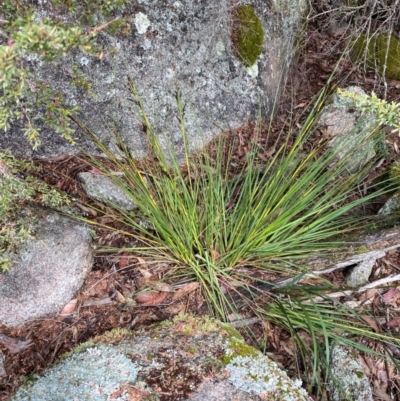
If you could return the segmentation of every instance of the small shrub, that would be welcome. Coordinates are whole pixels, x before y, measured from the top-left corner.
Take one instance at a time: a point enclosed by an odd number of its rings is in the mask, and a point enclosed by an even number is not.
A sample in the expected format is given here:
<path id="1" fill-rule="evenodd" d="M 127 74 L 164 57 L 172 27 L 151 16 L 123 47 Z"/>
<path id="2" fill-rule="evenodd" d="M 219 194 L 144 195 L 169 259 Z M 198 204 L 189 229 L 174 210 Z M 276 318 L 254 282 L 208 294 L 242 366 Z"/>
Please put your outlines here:
<path id="1" fill-rule="evenodd" d="M 14 158 L 10 152 L 0 153 L 0 270 L 8 270 L 12 265 L 11 255 L 20 244 L 32 238 L 33 231 L 35 222 L 35 218 L 29 213 L 23 212 L 26 207 L 34 204 L 38 204 L 56 209 L 69 203 L 68 197 L 45 183 L 31 176 L 20 178 L 18 175 L 21 170 L 26 170 L 33 172 L 35 168 L 32 163 L 27 162 Z"/>

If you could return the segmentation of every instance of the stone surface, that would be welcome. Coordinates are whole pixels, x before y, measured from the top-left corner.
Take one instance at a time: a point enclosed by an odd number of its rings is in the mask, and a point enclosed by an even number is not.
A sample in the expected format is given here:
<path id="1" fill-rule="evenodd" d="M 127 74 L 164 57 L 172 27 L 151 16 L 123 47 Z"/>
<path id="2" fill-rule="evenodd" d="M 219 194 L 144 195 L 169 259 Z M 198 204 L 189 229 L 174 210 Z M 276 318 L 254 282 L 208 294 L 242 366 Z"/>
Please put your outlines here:
<path id="1" fill-rule="evenodd" d="M 113 204 L 122 209 L 129 211 L 136 209 L 137 205 L 115 184 L 107 177 L 101 174 L 95 174 L 88 172 L 78 173 L 77 177 L 82 184 L 85 192 L 89 197 L 100 202 L 104 202 L 105 201 Z"/>
<path id="2" fill-rule="evenodd" d="M 46 401 L 68 401 L 77 400 L 82 401 L 86 400 L 97 401 L 114 399 L 123 400 L 130 400 L 127 398 L 111 397 L 119 388 L 119 383 L 128 382 L 134 382 L 137 375 L 137 370 L 135 364 L 122 354 L 111 347 L 100 346 L 89 349 L 82 353 L 74 355 L 55 367 L 49 369 L 45 376 L 38 379 L 35 383 L 32 389 L 21 389 L 13 399 L 15 400 Z"/>
<path id="3" fill-rule="evenodd" d="M 357 353 L 346 348 L 340 345 L 335 344 L 332 348 L 331 353 L 331 365 L 332 373 L 338 382 L 329 381 L 328 386 L 330 398 L 331 401 L 373 401 L 372 390 L 371 390 L 368 379 L 358 358 Z"/>
<path id="4" fill-rule="evenodd" d="M 93 259 L 90 232 L 89 228 L 70 219 L 54 213 L 36 211 L 38 222 L 35 228 L 34 239 L 20 246 L 17 252 L 13 257 L 15 263 L 8 272 L 4 273 L 0 282 L 0 324 L 10 327 L 19 327 L 31 321 L 58 314 L 66 303 L 70 301 L 81 286 L 86 275 L 92 267 Z"/>
<path id="5" fill-rule="evenodd" d="M 387 201 L 385 203 L 381 209 L 379 210 L 378 214 L 383 214 L 385 215 L 395 213 L 400 211 L 400 193 L 396 193 Z"/>
<path id="6" fill-rule="evenodd" d="M 143 400 L 177 401 L 181 400 L 208 401 L 259 401 L 263 400 L 278 401 L 311 401 L 305 390 L 301 388 L 301 380 L 293 381 L 271 360 L 255 349 L 245 344 L 242 337 L 233 327 L 218 322 L 208 317 L 195 318 L 186 315 L 176 317 L 174 320 L 151 326 L 136 332 L 120 329 L 116 329 L 81 345 L 76 352 L 81 352 L 65 358 L 46 372 L 33 386 L 21 388 L 11 401 L 54 401 L 78 399 L 82 401 L 130 400 L 134 399 Z M 107 372 L 95 373 L 92 368 L 97 367 L 108 366 Z M 59 389 L 70 397 L 63 399 Z M 116 361 L 121 361 L 121 366 L 114 367 Z M 111 375 L 108 370 L 118 371 Z"/>
<path id="7" fill-rule="evenodd" d="M 341 159 L 349 154 L 349 148 L 355 148 L 351 158 L 346 159 L 346 167 L 350 173 L 357 172 L 370 160 L 376 155 L 374 149 L 375 141 L 367 137 L 374 125 L 374 121 L 373 116 L 364 115 L 362 116 L 355 106 L 354 101 L 348 98 L 335 94 L 331 103 L 325 107 L 318 121 L 318 125 L 326 127 L 328 135 L 331 139 L 329 143 L 330 147 L 335 148 L 335 151 L 339 151 L 338 157 Z M 362 88 L 354 86 L 346 88 L 346 90 L 357 93 L 361 95 L 366 95 Z M 365 146 L 359 146 L 359 142 L 364 142 Z"/>
<path id="8" fill-rule="evenodd" d="M 260 110 L 266 115 L 271 112 L 286 76 L 286 72 L 295 53 L 294 46 L 307 2 L 288 0 L 269 2 L 262 0 L 250 0 L 245 3 L 252 6 L 265 31 L 261 55 L 249 69 L 237 59 L 231 37 L 236 24 L 231 0 L 201 1 L 184 0 L 176 1 L 140 0 L 127 0 L 126 6 L 116 11 L 127 20 L 131 27 L 130 35 L 112 35 L 103 31 L 98 36 L 98 42 L 104 50 L 102 59 L 76 52 L 65 57 L 56 64 L 46 65 L 39 58 L 33 56 L 26 60 L 26 64 L 38 79 L 45 81 L 56 90 L 63 93 L 68 104 L 81 107 L 81 118 L 107 144 L 112 143 L 109 127 L 105 126 L 104 121 L 118 121 L 123 136 L 132 150 L 134 157 L 142 157 L 148 152 L 142 126 L 132 111 L 133 104 L 128 90 L 127 75 L 131 77 L 141 95 L 147 111 L 156 131 L 163 140 L 165 148 L 172 145 L 177 153 L 182 152 L 182 140 L 180 132 L 175 95 L 177 86 L 180 90 L 190 148 L 195 149 L 201 147 L 214 135 L 225 129 L 238 127 L 248 119 L 255 118 Z M 36 152 L 32 150 L 24 137 L 17 122 L 10 131 L 0 135 L 0 148 L 9 147 L 16 156 L 29 156 L 49 157 L 81 150 L 95 152 L 95 148 L 81 132 L 77 132 L 78 147 L 72 147 L 44 126 L 42 130 L 42 144 Z M 52 7 L 51 2 L 39 2 L 40 6 L 36 6 L 36 17 L 38 21 L 46 17 L 62 20 L 66 24 L 77 26 L 76 18 Z M 71 82 L 73 73 L 80 74 L 80 80 L 91 84 L 90 92 Z M 98 26 L 106 21 L 98 17 Z"/>
<path id="9" fill-rule="evenodd" d="M 370 258 L 362 261 L 355 266 L 350 268 L 348 273 L 346 276 L 346 284 L 351 288 L 358 288 L 368 283 L 369 276 L 371 275 L 372 271 L 377 259 L 375 258 Z M 384 252 L 382 256 L 384 256 Z"/>

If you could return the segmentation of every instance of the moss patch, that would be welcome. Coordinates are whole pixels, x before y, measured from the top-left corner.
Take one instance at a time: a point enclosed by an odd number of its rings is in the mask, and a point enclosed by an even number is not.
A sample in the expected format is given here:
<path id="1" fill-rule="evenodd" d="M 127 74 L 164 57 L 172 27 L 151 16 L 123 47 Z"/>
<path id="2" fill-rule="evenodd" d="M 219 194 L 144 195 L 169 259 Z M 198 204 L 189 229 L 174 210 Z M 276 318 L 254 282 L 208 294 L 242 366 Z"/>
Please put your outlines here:
<path id="1" fill-rule="evenodd" d="M 234 359 L 238 357 L 249 357 L 255 359 L 260 356 L 260 352 L 254 348 L 246 344 L 243 339 L 239 339 L 235 337 L 227 338 L 227 343 L 228 347 L 225 354 L 222 357 L 222 362 L 226 365 L 230 363 Z"/>
<path id="2" fill-rule="evenodd" d="M 247 68 L 253 66 L 262 52 L 262 46 L 264 42 L 264 31 L 261 22 L 252 6 L 248 5 L 242 5 L 234 9 L 233 16 L 233 26 L 231 32 L 231 38 L 235 55 Z"/>
<path id="3" fill-rule="evenodd" d="M 400 42 L 396 37 L 385 32 L 381 32 L 371 37 L 366 34 L 361 35 L 355 42 L 351 53 L 351 57 L 354 62 L 361 62 L 370 68 L 376 70 L 390 79 L 400 79 Z"/>

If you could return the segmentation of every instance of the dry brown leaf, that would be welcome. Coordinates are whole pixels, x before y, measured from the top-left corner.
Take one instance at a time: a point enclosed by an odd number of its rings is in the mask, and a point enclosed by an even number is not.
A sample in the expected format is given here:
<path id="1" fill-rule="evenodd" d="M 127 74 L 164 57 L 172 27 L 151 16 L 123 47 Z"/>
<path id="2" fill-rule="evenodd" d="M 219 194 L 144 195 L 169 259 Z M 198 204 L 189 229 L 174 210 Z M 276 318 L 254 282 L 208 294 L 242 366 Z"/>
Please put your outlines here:
<path id="1" fill-rule="evenodd" d="M 119 268 L 124 268 L 128 265 L 129 259 L 129 254 L 127 253 L 123 253 L 120 258 L 119 257 L 118 264 Z"/>
<path id="2" fill-rule="evenodd" d="M 148 280 L 153 277 L 153 274 L 149 272 L 149 271 L 145 269 L 140 268 L 137 270 L 139 270 L 145 280 Z"/>
<path id="3" fill-rule="evenodd" d="M 116 291 L 116 295 L 117 299 L 120 303 L 125 304 L 127 301 L 125 297 L 118 291 Z"/>
<path id="4" fill-rule="evenodd" d="M 378 333 L 381 331 L 379 326 L 376 321 L 376 320 L 369 316 L 363 315 L 359 316 L 368 324 Z"/>
<path id="5" fill-rule="evenodd" d="M 97 306 L 101 306 L 108 305 L 113 303 L 112 299 L 110 297 L 106 297 L 101 299 L 93 298 L 83 302 L 82 307 Z"/>
<path id="6" fill-rule="evenodd" d="M 72 314 L 75 311 L 77 303 L 77 299 L 75 298 L 66 304 L 60 313 L 60 316 L 68 316 Z"/>
<path id="7" fill-rule="evenodd" d="M 142 304 L 142 306 L 147 306 L 158 305 L 164 302 L 168 295 L 168 293 L 166 292 L 153 292 L 145 294 L 144 294 L 136 298 L 137 302 Z"/>
<path id="8" fill-rule="evenodd" d="M 0 335 L 0 344 L 4 346 L 9 350 L 11 354 L 15 354 L 24 350 L 28 348 L 34 344 L 32 340 L 22 340 L 11 338 L 5 335 L 1 334 Z"/>
<path id="9" fill-rule="evenodd" d="M 211 256 L 213 263 L 215 263 L 219 261 L 221 257 L 221 255 L 217 250 L 211 249 L 210 254 L 211 252 Z"/>
<path id="10" fill-rule="evenodd" d="M 195 291 L 199 286 L 199 283 L 197 282 L 192 282 L 186 284 L 176 291 L 172 297 L 173 302 L 174 301 L 179 299 L 191 292 Z"/>
<path id="11" fill-rule="evenodd" d="M 362 366 L 366 376 L 369 377 L 371 375 L 371 371 L 368 365 L 365 360 L 366 359 L 359 354 L 358 355 L 358 359 Z"/>
<path id="12" fill-rule="evenodd" d="M 398 287 L 394 288 L 392 288 L 387 291 L 382 297 L 382 302 L 386 305 L 398 306 L 397 305 L 397 301 L 400 297 L 400 288 Z"/>
<path id="13" fill-rule="evenodd" d="M 140 257 L 136 257 L 137 260 L 139 264 L 143 265 L 147 265 L 147 263 L 145 259 Z"/>
<path id="14" fill-rule="evenodd" d="M 164 310 L 167 315 L 172 316 L 180 315 L 184 314 L 186 309 L 186 305 L 182 303 L 177 303 L 168 307 Z"/>
<path id="15" fill-rule="evenodd" d="M 122 304 L 123 304 L 129 307 L 134 306 L 136 305 L 136 301 L 134 300 L 130 297 L 126 297 L 123 295 L 118 291 L 116 291 L 117 300 Z"/>
<path id="16" fill-rule="evenodd" d="M 288 346 L 289 345 L 283 342 L 281 342 L 281 346 L 285 351 L 285 352 L 291 356 L 294 356 L 294 353 L 292 348 Z"/>
<path id="17" fill-rule="evenodd" d="M 257 157 L 262 160 L 266 162 L 268 161 L 268 157 L 263 154 L 264 153 L 259 152 L 258 154 L 257 152 Z"/>
<path id="18" fill-rule="evenodd" d="M 154 282 L 156 283 L 151 283 L 151 287 L 156 290 L 162 292 L 174 292 L 174 290 L 172 286 L 166 283 L 162 282 Z"/>
<path id="19" fill-rule="evenodd" d="M 391 397 L 386 393 L 385 393 L 377 388 L 374 388 L 373 392 L 375 396 L 379 398 L 380 400 L 385 401 L 393 401 L 392 397 Z"/>
<path id="20" fill-rule="evenodd" d="M 387 327 L 392 328 L 400 325 L 400 317 L 397 317 L 387 322 L 386 325 Z"/>
<path id="21" fill-rule="evenodd" d="M 167 293 L 163 293 L 152 291 L 154 292 L 148 292 L 140 295 L 136 297 L 136 301 L 141 304 L 149 304 L 151 305 L 155 303 L 153 302 L 158 302 L 158 300 L 162 298 L 159 297 L 161 293 L 162 294 L 164 295 L 164 300 L 166 297 Z"/>
<path id="22" fill-rule="evenodd" d="M 376 288 L 372 288 L 365 291 L 360 295 L 359 300 L 361 304 L 364 304 L 373 302 L 376 294 L 378 293 L 378 290 Z"/>
<path id="23" fill-rule="evenodd" d="M 97 217 L 97 212 L 93 209 L 83 205 L 75 201 L 73 205 L 79 208 L 81 211 L 90 215 L 93 217 Z"/>

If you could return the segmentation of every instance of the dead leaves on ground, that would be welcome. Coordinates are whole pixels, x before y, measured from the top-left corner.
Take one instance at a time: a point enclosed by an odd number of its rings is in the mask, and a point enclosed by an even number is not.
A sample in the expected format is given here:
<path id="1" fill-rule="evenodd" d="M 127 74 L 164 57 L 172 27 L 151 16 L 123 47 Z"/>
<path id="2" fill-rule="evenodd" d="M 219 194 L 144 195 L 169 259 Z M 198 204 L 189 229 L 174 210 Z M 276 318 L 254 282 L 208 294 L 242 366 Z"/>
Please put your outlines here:
<path id="1" fill-rule="evenodd" d="M 0 334 L 0 344 L 8 349 L 11 354 L 16 354 L 34 345 L 33 341 L 29 339 L 27 340 L 22 340 L 9 337 L 3 334 Z"/>

